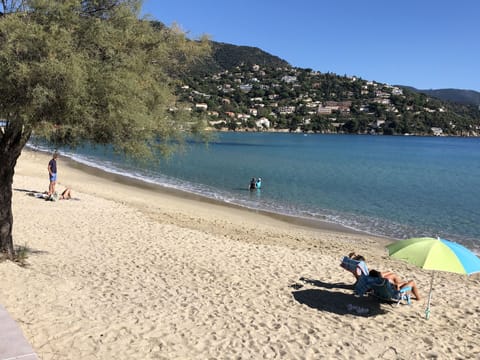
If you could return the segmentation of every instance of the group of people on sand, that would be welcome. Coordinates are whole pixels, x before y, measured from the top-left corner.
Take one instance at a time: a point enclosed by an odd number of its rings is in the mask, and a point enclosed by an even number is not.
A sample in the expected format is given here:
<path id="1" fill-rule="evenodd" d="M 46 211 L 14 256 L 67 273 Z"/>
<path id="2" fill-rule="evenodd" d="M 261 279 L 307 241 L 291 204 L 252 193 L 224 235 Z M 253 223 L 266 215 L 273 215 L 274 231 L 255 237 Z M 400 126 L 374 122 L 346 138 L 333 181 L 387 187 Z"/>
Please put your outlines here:
<path id="1" fill-rule="evenodd" d="M 418 288 L 414 280 L 405 281 L 401 279 L 398 275 L 393 272 L 389 271 L 382 272 L 377 270 L 372 269 L 368 273 L 368 276 L 373 277 L 386 279 L 393 285 L 396 290 L 400 290 L 406 287 L 411 287 L 411 291 L 417 301 L 421 299 L 419 293 Z M 347 256 L 351 259 L 359 261 L 366 262 L 365 257 L 361 255 L 352 252 Z M 351 271 L 355 277 L 357 281 L 363 275 L 367 275 L 357 271 Z"/>
<path id="2" fill-rule="evenodd" d="M 59 199 L 60 200 L 68 200 L 72 198 L 72 191 L 70 188 L 66 188 L 61 194 L 62 195 L 58 196 L 55 190 L 57 179 L 57 160 L 59 155 L 57 151 L 55 151 L 51 159 L 48 164 L 49 182 L 49 189 L 44 199 L 52 201 Z"/>
<path id="3" fill-rule="evenodd" d="M 263 180 L 259 177 L 260 178 L 256 179 L 253 177 L 252 176 L 249 187 L 250 190 L 261 189 L 262 181 Z"/>

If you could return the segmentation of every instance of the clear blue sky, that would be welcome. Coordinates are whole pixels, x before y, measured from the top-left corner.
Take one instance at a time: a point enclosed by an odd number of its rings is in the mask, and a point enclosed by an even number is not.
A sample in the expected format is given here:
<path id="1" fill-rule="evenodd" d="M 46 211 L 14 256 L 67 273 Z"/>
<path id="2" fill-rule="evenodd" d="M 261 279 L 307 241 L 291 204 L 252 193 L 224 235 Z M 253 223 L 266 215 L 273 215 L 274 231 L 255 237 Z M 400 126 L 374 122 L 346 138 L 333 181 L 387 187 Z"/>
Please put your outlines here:
<path id="1" fill-rule="evenodd" d="M 205 34 L 215 41 L 258 47 L 289 62 L 293 66 L 312 69 L 324 72 L 333 72 L 340 75 L 356 75 L 368 80 L 373 80 L 390 84 L 408 85 L 421 89 L 454 88 L 480 91 L 480 0 L 251 0 L 234 1 L 224 0 L 144 0 L 143 13 L 170 26 L 175 22 L 193 39 Z"/>

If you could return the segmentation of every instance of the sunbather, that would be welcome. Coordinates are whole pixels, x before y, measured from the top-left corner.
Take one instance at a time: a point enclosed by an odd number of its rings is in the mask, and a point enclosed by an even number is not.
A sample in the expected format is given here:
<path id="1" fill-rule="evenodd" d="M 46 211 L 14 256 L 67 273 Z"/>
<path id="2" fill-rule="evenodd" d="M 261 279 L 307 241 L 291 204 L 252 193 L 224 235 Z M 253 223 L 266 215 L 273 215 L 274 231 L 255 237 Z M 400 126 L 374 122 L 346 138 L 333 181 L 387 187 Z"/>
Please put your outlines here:
<path id="1" fill-rule="evenodd" d="M 414 295 L 416 300 L 420 300 L 420 296 L 416 284 L 413 280 L 405 281 L 402 280 L 399 276 L 394 273 L 389 271 L 385 272 L 381 272 L 372 269 L 369 273 L 369 276 L 383 278 L 388 280 L 394 285 L 396 290 L 399 290 L 405 287 L 410 286 L 412 290 L 413 295 Z"/>
<path id="2" fill-rule="evenodd" d="M 72 190 L 70 188 L 66 188 L 62 193 L 60 197 L 61 200 L 68 200 L 72 198 Z"/>
<path id="3" fill-rule="evenodd" d="M 357 281 L 361 275 L 368 275 L 368 269 L 366 264 L 365 259 L 362 255 L 358 255 L 353 252 L 351 252 L 348 256 L 343 258 L 340 266 L 353 274 Z"/>

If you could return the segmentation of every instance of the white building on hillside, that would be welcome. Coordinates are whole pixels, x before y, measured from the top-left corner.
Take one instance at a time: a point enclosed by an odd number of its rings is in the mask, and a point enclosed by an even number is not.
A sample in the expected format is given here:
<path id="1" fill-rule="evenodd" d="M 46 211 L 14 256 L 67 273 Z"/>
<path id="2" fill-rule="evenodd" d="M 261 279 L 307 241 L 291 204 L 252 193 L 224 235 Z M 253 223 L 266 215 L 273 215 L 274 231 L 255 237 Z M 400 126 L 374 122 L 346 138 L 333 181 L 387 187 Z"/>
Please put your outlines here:
<path id="1" fill-rule="evenodd" d="M 259 128 L 263 127 L 264 128 L 269 128 L 270 126 L 270 122 L 267 118 L 263 117 L 262 117 L 255 122 L 257 127 Z"/>

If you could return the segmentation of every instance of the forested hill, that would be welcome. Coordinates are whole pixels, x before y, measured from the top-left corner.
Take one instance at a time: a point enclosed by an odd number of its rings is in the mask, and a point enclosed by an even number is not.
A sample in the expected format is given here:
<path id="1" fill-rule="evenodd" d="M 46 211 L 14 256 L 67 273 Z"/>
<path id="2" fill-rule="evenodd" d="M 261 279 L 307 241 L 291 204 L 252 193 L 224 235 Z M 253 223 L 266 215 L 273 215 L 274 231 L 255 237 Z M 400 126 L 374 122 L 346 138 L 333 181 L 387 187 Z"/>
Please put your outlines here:
<path id="1" fill-rule="evenodd" d="M 345 76 L 293 67 L 285 61 L 258 48 L 213 42 L 211 56 L 184 74 L 177 92 L 180 101 L 195 114 L 206 117 L 211 127 L 227 130 L 262 131 L 284 131 L 328 133 L 438 135 L 480 136 L 480 110 L 478 106 L 456 102 L 451 102 L 432 97 L 418 90 L 402 86 L 394 86 L 353 76 Z"/>
<path id="2" fill-rule="evenodd" d="M 455 89 L 435 89 L 423 90 L 412 88 L 410 88 L 411 90 L 419 93 L 423 93 L 429 96 L 437 98 L 442 100 L 459 103 L 460 104 L 467 104 L 473 105 L 480 106 L 480 92 L 475 91 L 471 90 Z"/>
<path id="3" fill-rule="evenodd" d="M 286 61 L 276 56 L 270 54 L 256 47 L 244 46 L 239 46 L 231 44 L 211 41 L 212 51 L 211 55 L 201 63 L 196 65 L 192 70 L 195 75 L 202 74 L 202 75 L 211 74 L 222 71 L 232 69 L 242 64 L 247 64 L 252 65 L 257 64 L 270 67 L 286 67 L 290 66 Z"/>

